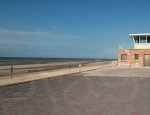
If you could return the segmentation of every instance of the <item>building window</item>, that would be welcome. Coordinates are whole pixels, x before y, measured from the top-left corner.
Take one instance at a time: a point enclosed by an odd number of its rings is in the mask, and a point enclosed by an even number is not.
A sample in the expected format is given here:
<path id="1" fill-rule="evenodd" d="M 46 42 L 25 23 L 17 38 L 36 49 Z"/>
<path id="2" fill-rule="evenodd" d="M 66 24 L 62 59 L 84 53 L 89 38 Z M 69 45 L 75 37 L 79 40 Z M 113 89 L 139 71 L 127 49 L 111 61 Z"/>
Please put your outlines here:
<path id="1" fill-rule="evenodd" d="M 146 43 L 146 36 L 140 36 L 140 43 Z"/>
<path id="2" fill-rule="evenodd" d="M 150 36 L 147 36 L 147 43 L 150 43 Z"/>
<path id="3" fill-rule="evenodd" d="M 134 37 L 135 43 L 139 43 L 139 36 L 135 36 L 137 37 Z"/>
<path id="4" fill-rule="evenodd" d="M 127 60 L 127 54 L 121 54 L 121 60 Z"/>
<path id="5" fill-rule="evenodd" d="M 139 54 L 135 54 L 135 60 L 139 60 Z"/>

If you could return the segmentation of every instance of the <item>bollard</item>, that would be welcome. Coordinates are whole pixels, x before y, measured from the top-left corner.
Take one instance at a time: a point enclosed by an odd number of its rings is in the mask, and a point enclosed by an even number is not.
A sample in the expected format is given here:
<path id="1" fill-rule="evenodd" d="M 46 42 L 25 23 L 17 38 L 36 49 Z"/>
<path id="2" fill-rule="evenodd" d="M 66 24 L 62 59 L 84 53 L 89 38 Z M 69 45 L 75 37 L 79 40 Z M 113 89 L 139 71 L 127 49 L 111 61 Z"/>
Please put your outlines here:
<path id="1" fill-rule="evenodd" d="M 26 74 L 28 72 L 28 68 L 26 66 Z"/>
<path id="2" fill-rule="evenodd" d="M 82 65 L 80 63 L 79 65 L 79 72 L 81 72 L 81 69 Z"/>
<path id="3" fill-rule="evenodd" d="M 11 79 L 13 75 L 13 66 L 11 66 Z"/>

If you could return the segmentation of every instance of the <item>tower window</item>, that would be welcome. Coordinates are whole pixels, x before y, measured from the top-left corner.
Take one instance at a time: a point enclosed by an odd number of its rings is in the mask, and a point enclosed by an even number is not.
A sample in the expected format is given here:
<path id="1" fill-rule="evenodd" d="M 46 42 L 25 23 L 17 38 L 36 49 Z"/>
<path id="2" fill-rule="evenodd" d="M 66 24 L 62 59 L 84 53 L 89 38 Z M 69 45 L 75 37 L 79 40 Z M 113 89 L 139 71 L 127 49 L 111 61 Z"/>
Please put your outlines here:
<path id="1" fill-rule="evenodd" d="M 146 36 L 140 36 L 140 43 L 146 43 Z"/>
<path id="2" fill-rule="evenodd" d="M 147 43 L 150 43 L 150 36 L 147 36 Z"/>
<path id="3" fill-rule="evenodd" d="M 137 37 L 134 37 L 135 43 L 139 43 L 139 36 L 135 36 Z"/>

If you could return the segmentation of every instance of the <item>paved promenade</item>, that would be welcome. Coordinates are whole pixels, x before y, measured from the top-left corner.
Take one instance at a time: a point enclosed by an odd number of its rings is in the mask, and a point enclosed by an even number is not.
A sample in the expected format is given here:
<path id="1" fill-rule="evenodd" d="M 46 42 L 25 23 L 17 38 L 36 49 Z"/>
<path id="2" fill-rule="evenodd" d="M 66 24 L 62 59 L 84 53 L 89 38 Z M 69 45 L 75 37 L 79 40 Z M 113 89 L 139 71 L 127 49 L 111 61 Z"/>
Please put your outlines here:
<path id="1" fill-rule="evenodd" d="M 0 115 L 150 115 L 150 76 L 149 72 L 150 68 L 115 68 L 109 67 L 111 68 L 100 69 L 73 74 L 56 77 L 52 77 L 47 79 L 43 79 L 14 85 L 0 87 Z"/>
<path id="2" fill-rule="evenodd" d="M 143 78 L 146 77 L 150 77 L 150 67 L 120 67 L 116 66 L 109 68 L 105 68 L 101 70 L 95 70 L 88 72 L 88 71 L 83 73 L 87 74 L 87 76 L 108 76 L 112 77 L 113 76 L 118 77 L 116 76 L 121 77 L 139 77 Z"/>

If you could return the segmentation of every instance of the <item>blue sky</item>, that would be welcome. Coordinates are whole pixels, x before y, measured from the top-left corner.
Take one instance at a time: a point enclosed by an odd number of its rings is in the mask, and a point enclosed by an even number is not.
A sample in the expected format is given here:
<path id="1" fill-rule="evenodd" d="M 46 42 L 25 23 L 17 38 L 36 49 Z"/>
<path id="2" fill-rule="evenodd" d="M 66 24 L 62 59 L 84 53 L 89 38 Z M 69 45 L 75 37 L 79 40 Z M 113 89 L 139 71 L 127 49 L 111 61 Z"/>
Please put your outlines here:
<path id="1" fill-rule="evenodd" d="M 150 0 L 141 0 L 0 0 L 0 57 L 52 57 L 63 58 L 61 57 L 70 58 L 117 58 L 117 49 L 119 44 L 132 44 L 132 40 L 128 37 L 130 33 L 146 33 L 150 32 L 150 21 L 149 8 Z"/>

